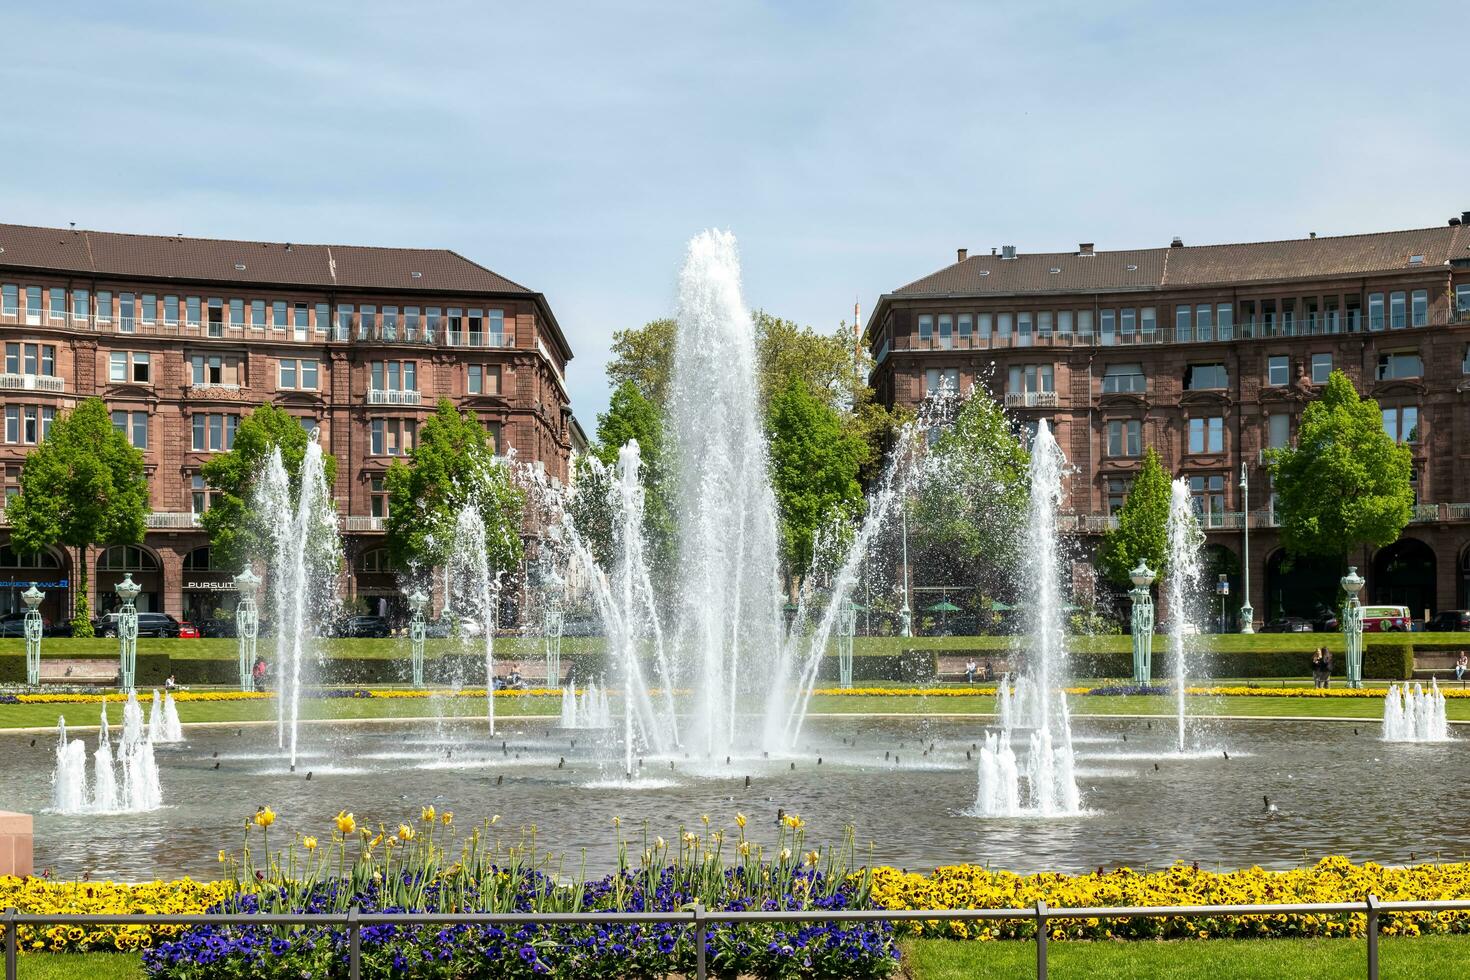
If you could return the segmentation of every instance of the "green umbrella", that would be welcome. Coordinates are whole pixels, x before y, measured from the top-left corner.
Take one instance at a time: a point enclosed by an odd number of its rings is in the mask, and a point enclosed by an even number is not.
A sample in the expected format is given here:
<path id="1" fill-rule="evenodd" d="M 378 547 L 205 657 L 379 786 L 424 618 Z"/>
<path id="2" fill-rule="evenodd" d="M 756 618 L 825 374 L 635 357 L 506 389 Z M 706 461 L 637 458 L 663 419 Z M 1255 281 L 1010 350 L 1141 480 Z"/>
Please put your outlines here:
<path id="1" fill-rule="evenodd" d="M 1009 604 L 999 601 L 992 601 L 991 606 L 991 610 L 998 612 L 1007 612 L 1016 610 L 1019 606 Z"/>
<path id="2" fill-rule="evenodd" d="M 925 611 L 934 612 L 946 613 L 953 612 L 960 612 L 961 608 L 946 600 L 941 601 L 927 607 Z"/>

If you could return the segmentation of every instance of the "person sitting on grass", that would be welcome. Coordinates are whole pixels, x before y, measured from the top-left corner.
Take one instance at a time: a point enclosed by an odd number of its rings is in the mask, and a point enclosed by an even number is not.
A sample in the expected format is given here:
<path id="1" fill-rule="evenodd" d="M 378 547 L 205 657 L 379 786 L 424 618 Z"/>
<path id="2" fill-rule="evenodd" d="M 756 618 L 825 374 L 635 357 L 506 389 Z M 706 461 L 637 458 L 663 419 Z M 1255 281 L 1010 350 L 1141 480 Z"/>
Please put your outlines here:
<path id="1" fill-rule="evenodd" d="M 510 689 L 517 690 L 525 689 L 526 685 L 518 669 L 518 665 L 512 664 L 508 675 L 505 680 L 505 686 Z"/>
<path id="2" fill-rule="evenodd" d="M 1463 682 L 1465 675 L 1470 668 L 1470 661 L 1465 650 L 1460 650 L 1454 667 L 1456 680 Z"/>
<path id="3" fill-rule="evenodd" d="M 977 669 L 977 664 L 973 657 L 967 661 L 965 669 L 967 683 L 974 684 L 975 676 Z"/>

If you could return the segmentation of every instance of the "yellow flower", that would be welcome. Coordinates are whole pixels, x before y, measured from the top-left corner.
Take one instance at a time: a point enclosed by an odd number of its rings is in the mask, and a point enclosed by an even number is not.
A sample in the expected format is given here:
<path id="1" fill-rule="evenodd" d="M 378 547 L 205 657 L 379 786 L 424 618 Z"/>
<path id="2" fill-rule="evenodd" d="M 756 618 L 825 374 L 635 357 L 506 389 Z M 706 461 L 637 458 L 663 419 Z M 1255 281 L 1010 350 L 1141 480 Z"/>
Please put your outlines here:
<path id="1" fill-rule="evenodd" d="M 501 818 L 499 814 L 494 814 L 490 820 L 490 825 L 492 826 L 497 825 Z"/>
<path id="2" fill-rule="evenodd" d="M 367 845 L 369 849 L 375 848 L 377 846 L 383 841 L 384 837 L 383 833 L 380 832 L 370 840 Z"/>
<path id="3" fill-rule="evenodd" d="M 421 815 L 422 820 L 427 823 L 432 823 L 436 818 L 436 813 L 435 809 L 431 804 L 422 808 Z"/>
<path id="4" fill-rule="evenodd" d="M 702 814 L 701 819 L 704 825 L 708 826 L 710 822 L 710 818 L 708 814 Z"/>
<path id="5" fill-rule="evenodd" d="M 415 839 L 416 835 L 415 831 L 406 824 L 400 824 L 397 833 L 397 838 L 402 841 L 409 842 Z"/>
<path id="6" fill-rule="evenodd" d="M 751 844 L 747 841 L 742 841 L 739 845 L 738 849 L 740 854 L 743 856 L 748 856 L 751 849 Z"/>
<path id="7" fill-rule="evenodd" d="M 806 864 L 813 867 L 817 864 L 820 857 L 819 851 L 815 850 L 811 850 L 805 854 L 804 859 Z"/>
<path id="8" fill-rule="evenodd" d="M 794 814 L 788 814 L 783 817 L 783 824 L 788 828 L 793 829 L 802 829 L 805 825 L 805 820 Z"/>
<path id="9" fill-rule="evenodd" d="M 227 858 L 226 852 L 223 850 L 218 851 L 218 861 L 222 863 L 226 862 Z"/>
<path id="10" fill-rule="evenodd" d="M 621 822 L 620 816 L 614 816 L 612 819 L 612 823 L 615 829 L 620 828 Z"/>
<path id="11" fill-rule="evenodd" d="M 334 818 L 337 831 L 343 835 L 349 835 L 355 832 L 356 826 L 354 815 L 343 810 Z"/>
<path id="12" fill-rule="evenodd" d="M 782 848 L 779 855 L 781 861 L 784 862 L 790 859 L 791 855 L 791 850 L 788 848 Z"/>
<path id="13" fill-rule="evenodd" d="M 303 847 L 309 852 L 315 850 L 318 845 L 317 837 L 312 836 L 306 836 L 303 840 Z"/>
<path id="14" fill-rule="evenodd" d="M 275 812 L 268 807 L 259 808 L 254 817 L 254 823 L 262 828 L 267 828 L 275 822 L 276 816 Z"/>
<path id="15" fill-rule="evenodd" d="M 453 820 L 453 813 L 450 811 L 444 811 L 440 818 L 442 825 L 447 827 L 451 825 Z"/>
<path id="16" fill-rule="evenodd" d="M 746 826 L 747 820 L 746 816 L 743 813 L 737 812 L 735 819 L 737 826 L 742 829 Z"/>

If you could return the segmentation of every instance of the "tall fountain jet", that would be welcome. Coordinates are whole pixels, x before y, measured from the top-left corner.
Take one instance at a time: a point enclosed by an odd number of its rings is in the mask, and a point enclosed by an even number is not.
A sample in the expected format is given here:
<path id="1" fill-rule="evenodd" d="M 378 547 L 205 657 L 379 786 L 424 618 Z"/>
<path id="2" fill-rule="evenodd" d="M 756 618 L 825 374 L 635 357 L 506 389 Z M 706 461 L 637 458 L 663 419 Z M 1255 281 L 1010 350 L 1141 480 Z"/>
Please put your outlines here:
<path id="1" fill-rule="evenodd" d="M 1186 686 L 1189 675 L 1186 633 L 1192 630 L 1191 605 L 1196 600 L 1202 577 L 1202 548 L 1205 540 L 1193 506 L 1188 480 L 1182 477 L 1173 481 L 1166 531 L 1169 554 L 1167 600 L 1170 643 L 1173 662 L 1177 726 L 1176 748 L 1180 752 L 1185 752 L 1186 732 Z"/>

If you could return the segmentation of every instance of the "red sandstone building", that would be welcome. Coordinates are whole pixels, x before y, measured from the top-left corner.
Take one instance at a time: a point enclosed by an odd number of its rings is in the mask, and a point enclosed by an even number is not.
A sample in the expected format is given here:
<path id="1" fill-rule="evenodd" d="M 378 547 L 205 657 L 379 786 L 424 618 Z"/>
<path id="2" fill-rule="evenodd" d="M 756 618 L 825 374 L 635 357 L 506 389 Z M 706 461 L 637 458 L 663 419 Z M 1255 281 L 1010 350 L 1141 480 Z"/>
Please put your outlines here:
<path id="1" fill-rule="evenodd" d="M 1087 242 L 1066 253 L 1030 254 L 1009 247 L 973 257 L 960 250 L 955 263 L 879 298 L 868 324 L 877 393 L 888 404 L 914 405 L 941 386 L 964 392 L 973 382 L 987 386 L 1026 425 L 1047 418 L 1077 475 L 1070 481 L 1070 506 L 1080 533 L 1102 533 L 1126 495 L 1144 447 L 1157 449 L 1168 472 L 1188 479 L 1209 537 L 1213 563 L 1231 572 L 1232 602 L 1238 604 L 1244 524 L 1240 479 L 1243 465 L 1250 483 L 1251 600 L 1258 620 L 1286 613 L 1310 615 L 1324 587 L 1345 571 L 1334 563 L 1284 562 L 1262 450 L 1291 443 L 1303 409 L 1335 367 L 1381 405 L 1385 430 L 1412 448 L 1417 505 L 1412 523 L 1397 543 L 1359 558 L 1372 600 L 1408 604 L 1416 615 L 1470 604 L 1470 220 L 1470 211 L 1443 226 L 1408 231 L 1238 244 L 1099 251 Z"/>
<path id="2" fill-rule="evenodd" d="M 92 550 L 91 600 L 97 610 L 113 606 L 112 589 L 126 571 L 144 586 L 138 607 L 195 620 L 215 609 L 233 609 L 233 569 L 215 567 L 197 518 L 210 502 L 199 470 L 215 454 L 230 448 L 238 421 L 263 402 L 273 402 L 322 432 L 323 446 L 337 458 L 336 495 L 350 566 L 346 590 L 370 606 L 397 593 L 381 538 L 387 503 L 381 480 L 388 466 L 413 446 L 418 427 L 443 396 L 482 419 L 500 454 L 512 451 L 564 480 L 577 429 L 563 375 L 572 352 L 545 298 L 449 250 L 354 247 L 194 239 L 0 225 L 0 330 L 5 358 L 0 384 L 4 418 L 0 455 L 6 499 L 18 492 L 22 462 L 58 415 L 89 395 L 104 398 L 118 427 L 145 456 L 152 506 L 144 545 Z M 18 593 L 33 579 L 49 584 L 46 615 L 63 618 L 79 555 L 57 547 L 40 556 L 17 555 L 8 545 L 0 512 L 0 613 L 19 608 Z"/>

